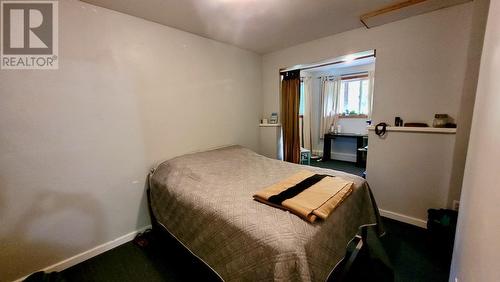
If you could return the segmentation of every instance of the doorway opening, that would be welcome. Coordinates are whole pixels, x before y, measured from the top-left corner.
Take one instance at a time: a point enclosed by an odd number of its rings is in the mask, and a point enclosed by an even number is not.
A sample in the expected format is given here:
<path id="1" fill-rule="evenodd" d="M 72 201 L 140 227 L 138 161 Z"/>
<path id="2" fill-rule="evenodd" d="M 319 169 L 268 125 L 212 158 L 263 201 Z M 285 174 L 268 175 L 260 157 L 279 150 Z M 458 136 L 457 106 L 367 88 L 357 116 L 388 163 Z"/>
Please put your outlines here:
<path id="1" fill-rule="evenodd" d="M 373 97 L 375 62 L 375 50 L 371 50 L 344 56 L 320 63 L 301 65 L 282 70 L 282 74 L 288 71 L 300 70 L 298 125 L 300 150 L 300 163 L 338 170 L 361 176 L 366 176 L 366 163 L 368 152 L 368 142 L 367 127 L 371 122 L 371 113 Z"/>

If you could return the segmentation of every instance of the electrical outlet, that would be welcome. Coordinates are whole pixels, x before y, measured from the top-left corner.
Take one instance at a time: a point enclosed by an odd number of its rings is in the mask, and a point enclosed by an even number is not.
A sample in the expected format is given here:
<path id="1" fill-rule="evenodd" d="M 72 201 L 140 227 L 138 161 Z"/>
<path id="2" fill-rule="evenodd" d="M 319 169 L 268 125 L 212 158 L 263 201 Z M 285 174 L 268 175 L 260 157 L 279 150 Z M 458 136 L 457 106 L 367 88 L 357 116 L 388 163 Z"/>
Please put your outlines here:
<path id="1" fill-rule="evenodd" d="M 457 211 L 459 210 L 460 202 L 461 201 L 455 200 L 453 202 L 453 210 Z"/>

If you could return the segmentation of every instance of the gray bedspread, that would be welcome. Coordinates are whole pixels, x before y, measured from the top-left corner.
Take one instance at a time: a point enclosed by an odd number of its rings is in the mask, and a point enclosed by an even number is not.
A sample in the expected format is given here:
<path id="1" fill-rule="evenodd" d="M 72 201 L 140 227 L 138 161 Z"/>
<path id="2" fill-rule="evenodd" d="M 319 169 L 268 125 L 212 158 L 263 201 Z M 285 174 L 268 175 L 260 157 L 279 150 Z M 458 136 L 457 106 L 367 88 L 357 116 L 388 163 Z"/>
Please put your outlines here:
<path id="1" fill-rule="evenodd" d="M 293 164 L 267 158 L 240 146 L 231 146 L 220 149 L 178 157 L 160 164 L 151 177 L 151 205 L 153 213 L 159 222 L 191 251 L 211 267 L 226 281 L 325 281 L 333 267 L 344 257 L 346 245 L 355 235 L 361 225 L 379 223 L 379 216 L 377 208 L 366 181 L 359 177 L 337 171 Z M 325 220 L 311 224 L 291 213 L 255 201 L 252 197 L 255 192 L 281 180 L 303 169 L 307 169 L 320 173 L 340 176 L 356 183 L 352 195 Z"/>

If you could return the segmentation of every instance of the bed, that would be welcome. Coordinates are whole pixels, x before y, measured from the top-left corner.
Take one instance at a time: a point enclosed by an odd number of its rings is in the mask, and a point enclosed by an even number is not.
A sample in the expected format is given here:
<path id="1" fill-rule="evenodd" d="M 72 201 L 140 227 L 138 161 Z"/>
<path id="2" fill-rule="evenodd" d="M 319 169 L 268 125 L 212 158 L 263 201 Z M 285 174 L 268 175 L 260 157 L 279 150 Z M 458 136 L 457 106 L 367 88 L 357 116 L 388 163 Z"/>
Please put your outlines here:
<path id="1" fill-rule="evenodd" d="M 241 146 L 230 146 L 214 150 L 181 156 L 165 162 L 158 166 L 150 175 L 150 208 L 155 221 L 165 229 L 192 253 L 204 262 L 225 281 L 325 281 L 336 265 L 343 259 L 347 244 L 358 232 L 360 226 L 373 225 L 380 227 L 378 209 L 367 183 L 363 178 L 337 171 L 293 164 L 267 158 Z M 310 223 L 289 212 L 260 203 L 252 199 L 252 195 L 257 191 L 304 169 L 312 170 L 317 173 L 339 176 L 354 182 L 353 192 L 326 220 Z"/>

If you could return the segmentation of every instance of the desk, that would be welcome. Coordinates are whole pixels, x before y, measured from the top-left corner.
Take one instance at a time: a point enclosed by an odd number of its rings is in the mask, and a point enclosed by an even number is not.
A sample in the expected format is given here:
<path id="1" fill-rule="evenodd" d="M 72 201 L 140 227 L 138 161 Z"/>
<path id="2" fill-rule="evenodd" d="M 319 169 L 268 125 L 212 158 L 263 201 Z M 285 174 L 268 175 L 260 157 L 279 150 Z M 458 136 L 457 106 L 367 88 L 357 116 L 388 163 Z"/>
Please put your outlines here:
<path id="1" fill-rule="evenodd" d="M 363 139 L 368 137 L 366 136 L 369 136 L 365 134 L 345 133 L 328 133 L 324 135 L 324 141 L 323 156 L 322 161 L 327 161 L 331 160 L 331 141 L 337 138 L 355 138 L 357 141 L 356 150 L 356 166 L 362 167 L 362 152 L 358 150 L 357 149 L 361 148 L 365 146 L 364 143 Z"/>

